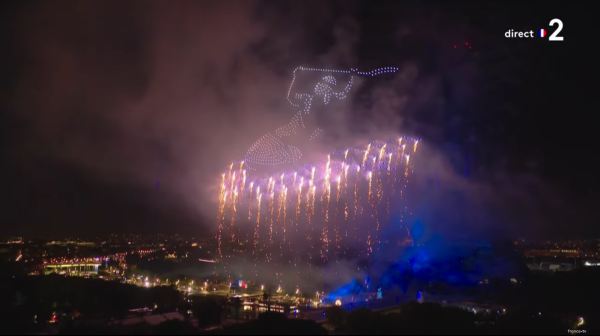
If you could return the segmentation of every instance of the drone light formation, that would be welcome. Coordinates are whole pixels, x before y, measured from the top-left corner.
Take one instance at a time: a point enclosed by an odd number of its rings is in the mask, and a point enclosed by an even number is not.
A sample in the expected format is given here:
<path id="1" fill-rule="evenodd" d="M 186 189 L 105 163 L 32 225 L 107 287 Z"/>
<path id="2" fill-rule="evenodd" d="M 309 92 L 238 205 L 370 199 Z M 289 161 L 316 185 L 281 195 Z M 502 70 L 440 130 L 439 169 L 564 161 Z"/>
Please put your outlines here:
<path id="1" fill-rule="evenodd" d="M 307 128 L 303 116 L 311 113 L 312 104 L 316 97 L 322 97 L 323 104 L 327 105 L 333 100 L 342 100 L 348 97 L 353 85 L 355 76 L 375 76 L 386 74 L 396 73 L 399 69 L 395 67 L 386 67 L 367 72 L 363 72 L 356 69 L 344 70 L 336 70 L 299 67 L 294 70 L 292 81 L 288 90 L 287 99 L 293 107 L 298 109 L 291 119 L 289 123 L 271 132 L 265 134 L 252 145 L 246 154 L 245 161 L 250 164 L 249 169 L 256 169 L 262 166 L 278 166 L 297 162 L 303 157 L 300 149 L 288 143 L 286 138 L 297 134 L 301 130 Z M 311 92 L 294 92 L 294 87 L 299 73 L 323 74 L 321 80 L 316 84 Z M 307 130 L 310 132 L 309 141 L 316 140 L 324 131 L 318 127 L 313 130 Z M 334 75 L 342 75 L 349 76 L 349 80 L 344 84 L 339 84 Z"/>

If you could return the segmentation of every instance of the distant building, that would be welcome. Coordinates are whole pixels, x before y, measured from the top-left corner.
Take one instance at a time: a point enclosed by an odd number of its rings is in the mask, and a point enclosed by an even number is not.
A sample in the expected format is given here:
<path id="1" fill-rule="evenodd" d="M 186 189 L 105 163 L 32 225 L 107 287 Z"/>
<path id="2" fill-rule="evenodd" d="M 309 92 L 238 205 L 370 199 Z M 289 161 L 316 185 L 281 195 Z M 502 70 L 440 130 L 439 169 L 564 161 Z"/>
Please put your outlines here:
<path id="1" fill-rule="evenodd" d="M 23 244 L 23 240 L 22 237 L 14 237 L 10 238 L 5 241 L 0 242 L 0 244 Z"/>
<path id="2" fill-rule="evenodd" d="M 524 252 L 525 256 L 529 258 L 542 257 L 552 257 L 556 258 L 563 257 L 572 258 L 576 258 L 580 256 L 580 251 L 576 249 L 531 249 Z"/>

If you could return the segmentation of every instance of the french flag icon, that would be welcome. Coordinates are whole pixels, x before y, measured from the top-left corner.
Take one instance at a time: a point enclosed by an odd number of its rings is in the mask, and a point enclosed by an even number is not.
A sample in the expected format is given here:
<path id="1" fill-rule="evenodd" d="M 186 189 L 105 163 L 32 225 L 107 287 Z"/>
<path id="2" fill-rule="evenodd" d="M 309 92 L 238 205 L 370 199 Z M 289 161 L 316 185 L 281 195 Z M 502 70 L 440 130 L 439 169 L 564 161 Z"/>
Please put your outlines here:
<path id="1" fill-rule="evenodd" d="M 540 29 L 539 33 L 540 37 L 544 38 L 546 35 L 546 31 L 544 29 Z"/>

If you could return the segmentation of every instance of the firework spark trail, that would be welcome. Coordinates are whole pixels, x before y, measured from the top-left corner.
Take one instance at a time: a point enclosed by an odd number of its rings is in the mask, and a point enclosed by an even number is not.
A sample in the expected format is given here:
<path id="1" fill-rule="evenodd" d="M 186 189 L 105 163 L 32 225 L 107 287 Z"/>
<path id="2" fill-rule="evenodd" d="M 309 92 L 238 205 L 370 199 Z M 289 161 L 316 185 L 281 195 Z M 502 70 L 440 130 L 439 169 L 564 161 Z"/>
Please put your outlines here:
<path id="1" fill-rule="evenodd" d="M 371 145 L 370 143 L 367 148 L 363 157 L 362 166 L 364 168 L 366 168 L 365 163 L 366 165 L 366 161 L 370 151 Z"/>
<path id="2" fill-rule="evenodd" d="M 311 196 L 311 220 L 314 216 L 315 212 L 315 206 L 316 190 L 316 186 L 314 185 L 312 185 Z M 311 233 L 311 238 L 312 236 L 312 224 L 310 225 L 311 227 L 310 229 Z"/>
<path id="3" fill-rule="evenodd" d="M 222 217 L 224 216 L 224 203 L 223 196 L 225 192 L 226 187 L 225 182 L 225 174 L 223 174 L 222 177 L 221 187 L 219 193 L 219 208 L 217 220 L 218 220 L 219 227 L 222 228 L 224 224 L 222 221 Z"/>
<path id="4" fill-rule="evenodd" d="M 403 144 L 401 147 L 402 152 L 401 155 L 403 157 L 405 157 L 405 154 L 406 144 Z"/>
<path id="5" fill-rule="evenodd" d="M 222 234 L 223 226 L 225 225 L 220 224 L 219 226 L 218 239 L 218 252 L 220 259 L 222 256 Z M 222 205 L 223 209 L 225 208 L 228 194 L 228 192 L 223 193 Z M 223 215 L 220 222 L 220 223 L 224 223 L 225 219 L 225 218 L 224 214 Z M 222 209 L 223 214 L 224 213 L 224 212 Z"/>
<path id="6" fill-rule="evenodd" d="M 381 173 L 380 170 L 377 174 L 376 181 L 377 179 L 377 200 L 378 204 L 381 203 L 383 196 L 383 185 L 382 180 Z"/>
<path id="7" fill-rule="evenodd" d="M 251 220 L 252 214 L 252 210 L 253 190 L 254 182 L 251 182 L 249 189 L 249 201 L 248 216 L 248 220 Z"/>
<path id="8" fill-rule="evenodd" d="M 344 215 L 344 220 L 347 220 L 348 218 L 349 209 L 348 208 L 348 203 L 346 202 L 344 202 L 345 207 L 343 208 L 345 208 Z M 347 234 L 346 235 L 347 237 Z"/>
<path id="9" fill-rule="evenodd" d="M 311 215 L 314 216 L 315 212 L 315 204 L 316 190 L 316 186 L 314 185 L 312 185 L 312 193 L 311 202 L 312 200 L 311 209 Z"/>
<path id="10" fill-rule="evenodd" d="M 302 196 L 303 178 L 302 176 L 300 183 L 298 187 L 297 201 L 296 210 L 296 215 L 295 220 L 296 218 L 296 223 L 298 223 L 300 212 L 301 200 Z"/>
<path id="11" fill-rule="evenodd" d="M 373 173 L 371 172 L 369 172 L 368 175 L 369 182 L 368 191 L 368 202 L 371 202 L 372 200 L 372 177 Z"/>
<path id="12" fill-rule="evenodd" d="M 347 189 L 348 173 L 349 165 L 346 164 L 344 168 L 344 190 L 346 193 Z"/>
<path id="13" fill-rule="evenodd" d="M 329 250 L 328 251 L 329 245 L 329 222 L 329 213 L 331 194 L 331 187 L 329 182 L 329 178 L 327 178 L 326 193 L 326 198 L 325 223 L 324 240 L 326 243 L 325 249 L 325 253 L 328 254 Z M 325 258 L 326 260 L 328 259 L 327 254 Z"/>
<path id="14" fill-rule="evenodd" d="M 271 191 L 269 203 L 270 220 L 269 237 L 268 246 L 269 244 L 269 250 L 271 250 L 273 243 L 273 234 L 274 214 L 274 204 L 275 194 L 273 190 L 271 188 Z M 268 261 L 272 260 L 271 259 L 270 256 L 270 252 L 269 254 Z"/>
<path id="15" fill-rule="evenodd" d="M 243 178 L 242 176 L 241 192 L 240 192 L 243 196 L 244 192 L 246 183 L 246 178 L 247 178 L 246 174 L 246 170 L 243 170 L 242 173 Z"/>
<path id="16" fill-rule="evenodd" d="M 231 234 L 231 240 L 232 242 L 235 241 L 235 228 L 234 228 L 236 213 L 237 208 L 236 206 L 238 194 L 237 187 L 237 185 L 234 190 L 233 200 L 232 209 L 232 214 L 230 226 Z"/>
<path id="17" fill-rule="evenodd" d="M 284 189 L 279 190 L 278 203 L 278 211 L 277 218 L 276 222 L 279 224 L 283 222 L 281 220 L 282 218 L 281 214 L 283 207 L 283 203 Z M 275 227 L 275 234 L 277 237 L 281 236 L 279 233 L 279 225 L 278 225 L 276 226 Z M 280 250 L 284 241 L 279 240 L 280 244 L 279 245 Z"/>
<path id="18" fill-rule="evenodd" d="M 307 225 L 306 229 L 307 235 L 307 240 L 311 241 L 311 237 L 310 233 L 312 228 L 311 227 L 311 209 L 310 207 L 311 203 L 310 196 L 312 192 L 312 181 L 309 181 L 309 188 L 306 195 L 306 209 Z"/>
<path id="19" fill-rule="evenodd" d="M 278 205 L 277 222 L 280 222 L 281 220 L 281 215 L 283 204 L 283 188 L 282 188 L 279 193 L 278 201 Z"/>
<path id="20" fill-rule="evenodd" d="M 358 207 L 359 198 L 358 195 L 358 182 L 359 178 L 360 166 L 357 167 L 355 182 L 354 195 L 354 215 L 353 219 L 356 219 Z"/>
<path id="21" fill-rule="evenodd" d="M 341 240 L 338 220 L 339 216 L 339 204 L 341 193 L 341 176 L 338 176 L 337 181 L 337 191 L 336 195 L 335 212 L 334 224 L 336 239 L 336 249 L 337 249 L 336 253 L 338 253 L 340 248 Z"/>
<path id="22" fill-rule="evenodd" d="M 267 262 L 275 262 L 278 267 L 281 262 L 292 263 L 284 258 L 283 249 L 289 250 L 295 264 L 303 259 L 295 243 L 292 249 L 291 238 L 288 234 L 289 228 L 306 237 L 313 252 L 309 248 L 309 259 L 320 246 L 322 258 L 326 261 L 351 245 L 350 240 L 346 243 L 344 237 L 348 237 L 348 231 L 354 232 L 354 241 L 367 245 L 367 253 L 371 256 L 382 239 L 379 233 L 385 224 L 382 211 L 386 211 L 387 219 L 398 210 L 401 222 L 408 214 L 408 208 L 404 202 L 409 173 L 412 168 L 409 153 L 417 150 L 417 141 L 406 141 L 401 139 L 379 145 L 369 145 L 366 150 L 352 149 L 330 154 L 322 165 L 306 167 L 299 171 L 269 176 L 264 179 L 253 179 L 253 175 L 248 175 L 242 164 L 233 172 L 233 163 L 222 177 L 219 190 L 218 241 L 218 255 L 222 258 L 224 254 L 231 254 L 223 245 L 222 237 L 231 207 L 231 222 L 230 227 L 232 240 L 240 240 L 240 218 L 236 218 L 238 206 L 248 206 L 248 219 L 256 219 L 254 255 L 256 260 L 262 260 L 262 255 L 258 258 L 259 251 L 264 249 Z M 260 190 L 264 187 L 267 192 L 266 198 L 270 196 L 267 216 L 259 217 L 266 209 L 253 210 L 253 203 L 258 201 Z M 348 182 L 355 182 L 354 199 L 354 221 L 350 222 L 349 213 L 350 200 L 342 199 L 340 195 L 348 193 Z M 295 212 L 295 220 L 287 221 L 287 196 L 296 197 Z M 371 219 L 366 231 L 359 230 L 358 213 L 363 214 L 364 210 Z M 323 187 L 323 193 L 319 192 L 321 201 L 319 215 L 315 217 L 316 190 Z M 305 190 L 306 190 L 306 223 L 300 214 Z M 356 168 L 354 181 L 349 178 L 348 171 L 351 165 Z M 336 182 L 335 199 L 331 201 L 331 184 Z M 399 182 L 403 182 L 399 192 L 400 203 L 392 197 L 400 186 Z M 364 178 L 360 173 L 361 168 L 367 170 L 368 186 Z M 280 258 L 272 259 L 273 252 L 277 253 L 277 248 L 280 248 Z M 304 187 L 304 179 L 311 177 L 308 189 Z M 246 181 L 250 184 L 248 197 L 244 194 L 246 187 Z M 341 226 L 341 220 L 349 221 L 344 230 Z M 337 181 L 330 181 L 333 172 Z M 259 225 L 268 219 L 267 226 Z M 227 268 L 227 260 L 223 259 L 223 265 Z M 279 280 L 281 275 L 280 270 L 276 270 Z M 330 242 L 335 250 L 329 251 Z M 252 234 L 252 230 L 248 230 L 248 239 Z M 377 153 L 370 152 L 376 146 Z M 277 213 L 275 213 L 275 202 L 277 202 Z M 361 217 L 361 223 L 368 219 Z M 383 178 L 387 178 L 388 183 L 384 183 Z M 276 187 L 277 179 L 281 185 Z M 289 196 L 290 188 L 292 193 L 297 193 Z M 340 211 L 344 211 L 343 220 Z M 248 205 L 242 203 L 248 201 Z"/>
<path id="23" fill-rule="evenodd" d="M 260 188 L 257 188 L 257 203 L 258 201 L 257 210 L 257 215 L 256 226 L 254 236 L 254 250 L 255 272 L 255 276 L 257 276 L 257 271 L 256 266 L 257 268 L 258 251 L 259 235 L 260 221 L 260 217 L 261 203 L 262 195 L 260 192 Z"/>
<path id="24" fill-rule="evenodd" d="M 329 221 L 329 213 L 330 203 L 331 193 L 330 184 L 331 183 L 327 182 L 325 193 L 326 197 L 325 220 L 325 222 L 328 223 Z"/>
<path id="25" fill-rule="evenodd" d="M 383 162 L 383 157 L 386 151 L 386 148 L 387 144 L 384 144 L 380 150 L 379 158 L 379 162 Z"/>
<path id="26" fill-rule="evenodd" d="M 285 244 L 286 240 L 286 227 L 287 207 L 287 189 L 286 187 L 283 191 L 283 241 Z"/>
<path id="27" fill-rule="evenodd" d="M 392 195 L 395 195 L 396 190 L 397 178 L 397 174 L 394 174 L 394 180 L 392 184 Z M 394 166 L 396 170 L 401 160 L 401 155 L 396 155 L 395 163 Z M 402 144 L 402 138 L 400 138 L 399 141 L 398 148 L 396 148 L 396 153 Z"/>
<path id="28" fill-rule="evenodd" d="M 392 157 L 393 153 L 389 153 L 387 167 L 387 184 L 392 186 L 393 189 L 394 187 L 393 185 L 395 181 L 393 181 L 391 175 Z M 386 221 L 389 220 L 390 216 L 390 198 L 389 193 L 386 197 L 386 203 L 387 201 L 386 208 Z"/>
<path id="29" fill-rule="evenodd" d="M 238 188 L 235 186 L 236 178 L 236 172 L 234 171 L 231 177 L 230 184 L 229 195 L 231 206 L 230 213 L 231 211 L 232 217 L 232 221 L 234 221 L 235 213 L 235 201 L 234 196 L 235 198 L 234 188 Z M 231 228 L 232 236 L 232 242 L 234 239 L 233 227 Z"/>
<path id="30" fill-rule="evenodd" d="M 229 171 L 227 177 L 228 182 L 230 180 L 231 180 L 233 165 L 234 167 L 234 163 L 231 163 L 230 168 L 229 166 Z"/>
<path id="31" fill-rule="evenodd" d="M 231 178 L 230 191 L 230 192 L 233 191 L 235 183 L 236 177 L 236 172 L 233 172 L 233 174 Z M 232 197 L 234 196 L 232 195 L 231 195 Z"/>

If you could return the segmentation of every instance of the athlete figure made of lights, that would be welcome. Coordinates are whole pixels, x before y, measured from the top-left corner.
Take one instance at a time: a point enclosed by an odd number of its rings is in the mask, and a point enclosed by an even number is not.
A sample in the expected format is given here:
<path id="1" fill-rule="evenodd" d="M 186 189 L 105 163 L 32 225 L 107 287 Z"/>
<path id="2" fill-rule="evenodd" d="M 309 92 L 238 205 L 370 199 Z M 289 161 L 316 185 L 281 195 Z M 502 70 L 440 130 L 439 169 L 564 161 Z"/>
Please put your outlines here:
<path id="1" fill-rule="evenodd" d="M 381 74 L 398 72 L 398 68 L 392 67 L 381 68 L 368 72 L 361 72 L 356 69 L 344 70 L 334 70 L 299 67 L 294 70 L 292 81 L 288 90 L 287 98 L 292 106 L 299 109 L 294 115 L 289 123 L 263 136 L 253 144 L 247 152 L 244 161 L 249 169 L 256 169 L 262 166 L 277 166 L 296 162 L 301 158 L 302 152 L 299 148 L 291 144 L 290 137 L 298 135 L 300 131 L 307 136 L 299 141 L 305 142 L 314 140 L 324 131 L 316 125 L 312 125 L 306 122 L 306 116 L 310 114 L 313 102 L 322 100 L 323 105 L 329 105 L 332 101 L 346 99 L 353 85 L 355 76 L 376 76 Z M 320 81 L 313 85 L 307 83 L 300 85 L 299 74 L 314 74 L 321 76 Z M 341 83 L 338 83 L 339 79 L 335 76 L 348 78 Z M 297 89 L 298 85 L 302 88 Z"/>

